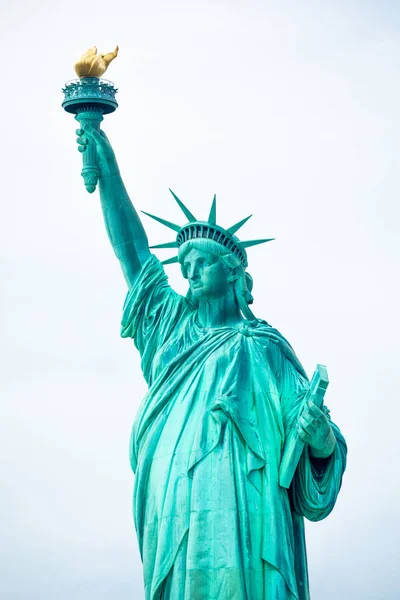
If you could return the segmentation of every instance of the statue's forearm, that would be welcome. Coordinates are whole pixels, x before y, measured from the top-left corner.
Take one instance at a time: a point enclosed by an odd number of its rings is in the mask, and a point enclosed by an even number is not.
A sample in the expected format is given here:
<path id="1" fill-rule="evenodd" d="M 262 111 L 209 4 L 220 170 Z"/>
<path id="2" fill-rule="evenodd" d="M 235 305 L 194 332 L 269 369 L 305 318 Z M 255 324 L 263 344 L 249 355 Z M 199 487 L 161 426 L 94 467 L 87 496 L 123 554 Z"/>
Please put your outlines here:
<path id="1" fill-rule="evenodd" d="M 114 175 L 102 178 L 99 185 L 101 202 L 107 233 L 115 253 L 120 262 L 124 275 L 129 287 L 133 285 L 134 281 L 150 254 L 147 237 L 139 217 L 131 202 L 119 173 Z"/>

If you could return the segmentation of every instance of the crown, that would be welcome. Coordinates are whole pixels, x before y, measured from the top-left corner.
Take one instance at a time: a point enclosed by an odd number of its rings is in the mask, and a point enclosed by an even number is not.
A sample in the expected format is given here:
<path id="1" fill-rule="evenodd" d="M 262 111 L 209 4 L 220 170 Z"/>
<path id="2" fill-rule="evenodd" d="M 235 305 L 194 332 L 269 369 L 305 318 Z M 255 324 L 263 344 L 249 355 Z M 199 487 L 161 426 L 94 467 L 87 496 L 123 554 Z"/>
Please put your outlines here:
<path id="1" fill-rule="evenodd" d="M 253 215 L 250 215 L 237 223 L 226 229 L 216 224 L 216 195 L 214 195 L 208 219 L 207 221 L 199 221 L 182 202 L 170 188 L 171 193 L 189 222 L 182 226 L 173 223 L 144 211 L 141 212 L 178 233 L 175 241 L 151 246 L 152 249 L 163 248 L 178 248 L 187 241 L 198 239 L 208 239 L 216 242 L 222 245 L 236 256 L 241 261 L 242 265 L 246 268 L 248 264 L 245 248 L 268 242 L 274 240 L 274 238 L 241 241 L 234 235 L 248 220 Z M 164 264 L 170 264 L 178 262 L 178 255 L 161 262 Z"/>

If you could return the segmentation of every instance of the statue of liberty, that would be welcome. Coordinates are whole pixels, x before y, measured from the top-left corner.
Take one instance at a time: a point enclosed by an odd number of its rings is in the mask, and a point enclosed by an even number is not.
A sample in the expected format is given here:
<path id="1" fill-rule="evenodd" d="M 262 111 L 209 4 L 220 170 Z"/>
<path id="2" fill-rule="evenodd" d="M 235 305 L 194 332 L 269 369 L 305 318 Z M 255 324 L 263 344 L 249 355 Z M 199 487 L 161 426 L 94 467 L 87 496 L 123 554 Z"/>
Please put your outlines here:
<path id="1" fill-rule="evenodd" d="M 135 474 L 133 512 L 143 565 L 146 600 L 308 600 L 309 592 L 303 517 L 315 521 L 323 519 L 334 509 L 346 463 L 346 446 L 343 436 L 331 420 L 327 409 L 306 400 L 310 383 L 292 347 L 278 331 L 251 313 L 252 281 L 247 272 L 247 247 L 269 240 L 240 241 L 235 234 L 247 219 L 225 229 L 217 223 L 215 196 L 208 219 L 200 222 L 173 193 L 186 218 L 183 227 L 153 216 L 176 233 L 176 239 L 157 247 L 177 248 L 177 256 L 164 262 L 178 262 L 190 289 L 185 298 L 170 288 L 162 263 L 151 253 L 145 230 L 126 192 L 111 144 L 105 134 L 87 125 L 77 131 L 80 152 L 94 144 L 97 150 L 101 204 L 108 236 L 122 269 L 128 288 L 122 319 L 121 337 L 132 338 L 141 356 L 148 391 L 136 415 L 131 437 L 130 460 Z M 305 444 L 289 487 L 280 486 L 279 473 L 285 441 L 295 434 Z"/>

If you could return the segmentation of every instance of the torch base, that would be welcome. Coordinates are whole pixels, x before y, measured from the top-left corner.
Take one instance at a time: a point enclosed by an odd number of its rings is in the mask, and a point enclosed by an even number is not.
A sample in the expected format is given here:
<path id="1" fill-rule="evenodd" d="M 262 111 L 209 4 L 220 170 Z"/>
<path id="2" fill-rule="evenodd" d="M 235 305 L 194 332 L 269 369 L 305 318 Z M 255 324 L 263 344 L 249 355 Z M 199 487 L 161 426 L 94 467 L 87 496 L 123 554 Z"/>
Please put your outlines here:
<path id="1" fill-rule="evenodd" d="M 83 78 L 66 83 L 62 91 L 64 92 L 64 100 L 61 106 L 68 112 L 74 114 L 89 111 L 97 111 L 103 114 L 108 114 L 115 111 L 118 105 L 114 97 L 118 91 L 110 81 L 93 77 L 83 77 Z"/>

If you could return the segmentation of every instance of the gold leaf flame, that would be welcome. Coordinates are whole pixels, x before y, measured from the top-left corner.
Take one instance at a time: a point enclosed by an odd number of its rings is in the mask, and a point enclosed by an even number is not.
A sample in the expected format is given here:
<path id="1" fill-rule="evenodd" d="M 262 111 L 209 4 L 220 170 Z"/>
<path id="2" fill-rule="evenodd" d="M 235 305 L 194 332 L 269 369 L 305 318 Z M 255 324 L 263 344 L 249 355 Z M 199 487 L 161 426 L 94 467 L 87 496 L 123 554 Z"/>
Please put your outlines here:
<path id="1" fill-rule="evenodd" d="M 119 49 L 117 45 L 113 52 L 102 54 L 97 54 L 97 48 L 94 46 L 85 53 L 77 62 L 74 66 L 75 71 L 79 78 L 86 77 L 100 77 L 104 74 L 112 60 L 118 55 Z"/>

